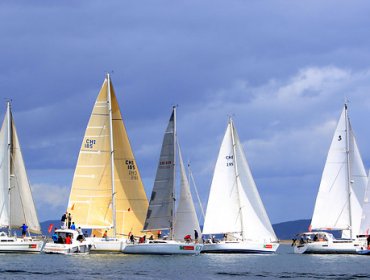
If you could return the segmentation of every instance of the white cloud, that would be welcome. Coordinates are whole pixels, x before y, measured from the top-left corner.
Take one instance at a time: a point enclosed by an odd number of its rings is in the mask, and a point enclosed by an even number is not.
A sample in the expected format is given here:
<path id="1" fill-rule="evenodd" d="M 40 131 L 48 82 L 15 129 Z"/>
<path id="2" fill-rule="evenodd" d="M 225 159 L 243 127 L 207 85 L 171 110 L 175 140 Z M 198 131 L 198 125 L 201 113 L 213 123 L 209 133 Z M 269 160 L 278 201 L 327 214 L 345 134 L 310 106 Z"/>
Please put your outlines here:
<path id="1" fill-rule="evenodd" d="M 66 186 L 55 185 L 44 183 L 39 183 L 35 184 L 31 184 L 32 192 L 35 203 L 40 221 L 43 221 L 49 219 L 59 219 L 61 215 L 65 212 L 67 205 L 68 200 L 70 188 Z"/>

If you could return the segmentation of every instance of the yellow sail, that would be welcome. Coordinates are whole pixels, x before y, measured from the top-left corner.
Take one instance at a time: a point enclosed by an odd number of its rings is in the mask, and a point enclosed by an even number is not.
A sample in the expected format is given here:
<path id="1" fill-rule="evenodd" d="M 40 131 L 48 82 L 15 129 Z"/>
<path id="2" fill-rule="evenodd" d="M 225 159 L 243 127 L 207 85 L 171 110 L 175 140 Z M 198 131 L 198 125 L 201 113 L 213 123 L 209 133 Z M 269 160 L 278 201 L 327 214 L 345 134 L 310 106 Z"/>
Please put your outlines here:
<path id="1" fill-rule="evenodd" d="M 115 231 L 118 235 L 126 235 L 130 232 L 135 235 L 140 235 L 145 219 L 148 206 L 148 202 L 137 165 L 134 157 L 111 81 L 107 75 L 95 103 L 82 143 L 72 185 L 67 211 L 72 214 L 72 219 L 78 227 L 93 229 L 93 234 L 100 236 L 104 231 L 109 229 L 108 235 L 113 236 Z M 111 153 L 114 158 L 114 195 L 112 191 Z M 112 116 L 112 134 L 110 128 L 109 100 L 111 100 Z M 113 154 L 111 150 L 111 134 L 113 138 Z M 115 215 L 112 214 L 112 207 L 115 207 Z M 114 197 L 114 202 L 112 205 L 112 197 Z M 114 215 L 116 219 L 113 221 Z"/>

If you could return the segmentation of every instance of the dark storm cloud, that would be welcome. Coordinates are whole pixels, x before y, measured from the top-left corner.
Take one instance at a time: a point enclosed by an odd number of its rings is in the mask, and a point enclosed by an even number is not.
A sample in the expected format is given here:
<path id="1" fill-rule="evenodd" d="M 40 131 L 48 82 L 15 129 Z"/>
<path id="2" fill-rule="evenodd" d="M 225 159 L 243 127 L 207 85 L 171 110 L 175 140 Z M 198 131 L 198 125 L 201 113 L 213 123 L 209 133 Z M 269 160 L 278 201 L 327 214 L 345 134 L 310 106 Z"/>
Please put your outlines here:
<path id="1" fill-rule="evenodd" d="M 173 104 L 179 104 L 178 117 L 179 136 L 185 160 L 190 160 L 204 200 L 207 195 L 218 150 L 226 124 L 228 115 L 233 115 L 264 202 L 273 221 L 310 217 L 331 134 L 345 97 L 350 97 L 355 131 L 366 162 L 370 164 L 370 152 L 366 146 L 369 132 L 362 120 L 367 118 L 370 105 L 365 93 L 369 91 L 369 77 L 368 64 L 370 60 L 368 28 L 370 21 L 368 10 L 370 6 L 366 1 L 348 2 L 342 1 L 91 1 L 10 1 L 0 3 L 0 97 L 12 97 L 14 114 L 27 166 L 38 193 L 49 185 L 60 193 L 68 193 L 82 138 L 93 104 L 107 71 L 113 71 L 112 78 L 129 135 L 147 190 L 151 189 L 162 137 Z M 303 202 L 297 193 L 292 207 L 285 209 L 280 207 L 285 194 L 291 195 L 296 188 L 306 194 Z M 39 195 L 41 218 L 53 218 L 44 213 L 47 194 Z M 294 215 L 290 209 L 301 207 Z M 5 110 L 5 105 L 0 107 L 1 115 Z"/>

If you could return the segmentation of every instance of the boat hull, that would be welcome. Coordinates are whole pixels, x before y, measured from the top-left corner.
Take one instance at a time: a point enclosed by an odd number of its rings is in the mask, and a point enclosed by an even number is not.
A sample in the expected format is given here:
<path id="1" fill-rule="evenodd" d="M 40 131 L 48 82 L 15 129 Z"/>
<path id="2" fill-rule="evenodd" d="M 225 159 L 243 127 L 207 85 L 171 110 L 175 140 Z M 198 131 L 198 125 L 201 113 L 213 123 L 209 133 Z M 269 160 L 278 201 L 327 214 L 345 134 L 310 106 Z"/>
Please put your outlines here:
<path id="1" fill-rule="evenodd" d="M 42 249 L 44 244 L 44 240 L 37 240 L 29 238 L 24 238 L 26 239 L 21 238 L 4 236 L 0 238 L 0 253 L 39 253 Z"/>
<path id="2" fill-rule="evenodd" d="M 72 244 L 64 244 L 50 243 L 46 243 L 43 252 L 49 254 L 77 254 L 75 253 L 87 254 L 89 253 L 92 246 L 90 243 Z"/>
<path id="3" fill-rule="evenodd" d="M 249 253 L 266 254 L 275 253 L 279 246 L 279 243 L 268 243 L 236 242 L 232 242 L 222 241 L 217 243 L 204 244 L 202 251 L 202 253 L 220 253 L 224 254 L 241 253 Z"/>
<path id="4" fill-rule="evenodd" d="M 358 243 L 354 241 L 347 241 L 343 242 L 339 241 L 336 242 L 324 241 L 322 242 L 315 242 L 295 245 L 294 248 L 294 253 L 303 254 L 355 254 L 357 249 L 360 247 Z"/>
<path id="5" fill-rule="evenodd" d="M 127 243 L 127 239 L 111 238 L 106 239 L 104 238 L 96 238 L 92 237 L 90 238 L 86 238 L 86 240 L 90 241 L 93 245 L 91 249 L 91 253 L 101 253 L 112 252 L 121 253 L 125 247 Z"/>
<path id="6" fill-rule="evenodd" d="M 127 244 L 123 250 L 123 253 L 128 254 L 140 254 L 163 255 L 199 255 L 203 247 L 203 244 L 193 243 L 187 243 L 171 241 L 169 242 L 165 242 L 161 243 L 153 242 L 133 244 Z"/>
<path id="7" fill-rule="evenodd" d="M 364 247 L 357 249 L 356 252 L 357 254 L 362 255 L 370 255 L 370 248 L 362 248 Z"/>

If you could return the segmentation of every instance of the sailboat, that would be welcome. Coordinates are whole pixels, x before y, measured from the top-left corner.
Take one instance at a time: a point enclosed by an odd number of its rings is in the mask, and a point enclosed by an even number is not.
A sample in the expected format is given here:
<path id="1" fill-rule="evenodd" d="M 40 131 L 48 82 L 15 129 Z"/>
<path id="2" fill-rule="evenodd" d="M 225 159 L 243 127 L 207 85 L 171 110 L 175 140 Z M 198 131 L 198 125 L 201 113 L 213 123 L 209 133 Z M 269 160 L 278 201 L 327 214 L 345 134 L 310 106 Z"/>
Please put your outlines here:
<path id="1" fill-rule="evenodd" d="M 230 117 L 218 156 L 211 185 L 204 223 L 203 235 L 212 235 L 204 245 L 202 253 L 272 253 L 276 251 L 279 245 L 275 234 L 260 197 L 235 127 L 232 119 Z M 215 239 L 215 234 L 223 234 L 223 238 L 220 240 Z"/>
<path id="2" fill-rule="evenodd" d="M 190 190 L 189 183 L 186 174 L 177 137 L 176 128 L 176 106 L 173 109 L 164 137 L 155 180 L 143 231 L 161 231 L 169 230 L 169 236 L 162 239 L 147 239 L 141 243 L 128 244 L 122 251 L 127 254 L 199 254 L 203 246 L 195 238 L 184 240 L 187 235 L 192 236 L 194 229 L 200 234 L 200 229 Z M 176 211 L 175 212 L 176 190 L 176 168 L 177 164 L 180 168 L 180 189 L 181 187 L 180 196 Z M 178 163 L 176 161 L 178 154 Z"/>
<path id="3" fill-rule="evenodd" d="M 327 157 L 320 184 L 309 232 L 302 233 L 298 235 L 294 245 L 294 253 L 355 253 L 357 248 L 359 248 L 359 243 L 356 237 L 359 233 L 362 213 L 362 203 L 364 199 L 366 184 L 367 186 L 367 176 L 356 141 L 354 134 L 348 115 L 348 106 L 345 104 L 336 128 Z M 342 231 L 342 237 L 337 239 L 328 231 L 337 230 Z"/>
<path id="4" fill-rule="evenodd" d="M 7 252 L 19 252 L 36 253 L 41 251 L 44 243 L 43 239 L 38 239 L 30 236 L 18 237 L 12 234 L 12 230 L 18 229 L 24 224 L 28 226 L 28 231 L 37 234 L 41 234 L 41 230 L 36 211 L 32 196 L 30 185 L 28 180 L 24 162 L 14 121 L 12 114 L 10 100 L 7 103 L 7 111 L 0 132 L 0 218 L 0 228 L 7 228 L 7 232 L 4 231 L 0 232 L 0 253 Z"/>
<path id="5" fill-rule="evenodd" d="M 82 143 L 73 179 L 68 205 L 68 210 L 72 215 L 73 220 L 77 226 L 83 229 L 92 229 L 92 237 L 88 238 L 95 244 L 91 251 L 121 252 L 126 243 L 127 237 L 131 234 L 137 236 L 141 234 L 148 206 L 148 202 L 136 161 L 133 154 L 129 140 L 116 97 L 110 75 L 107 74 L 94 106 L 85 133 Z"/>

